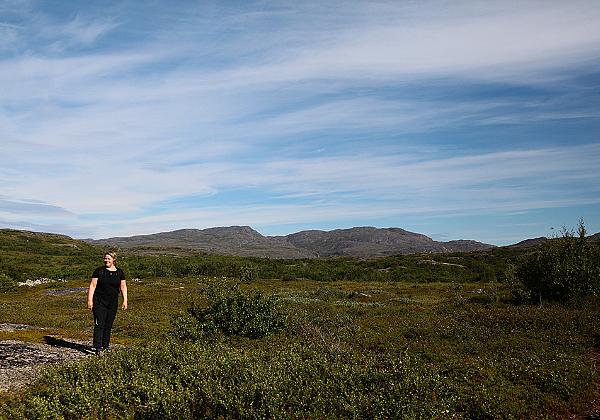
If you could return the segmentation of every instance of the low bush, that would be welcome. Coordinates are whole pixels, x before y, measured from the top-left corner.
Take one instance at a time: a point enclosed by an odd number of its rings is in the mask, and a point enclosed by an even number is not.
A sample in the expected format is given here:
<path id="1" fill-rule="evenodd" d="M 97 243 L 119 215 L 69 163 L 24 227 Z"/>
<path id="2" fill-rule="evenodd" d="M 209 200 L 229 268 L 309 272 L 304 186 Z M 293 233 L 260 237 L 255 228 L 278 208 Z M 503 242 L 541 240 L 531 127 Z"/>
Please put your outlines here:
<path id="1" fill-rule="evenodd" d="M 274 297 L 266 296 L 259 292 L 243 292 L 237 284 L 211 284 L 204 290 L 208 301 L 208 308 L 194 303 L 187 309 L 187 313 L 176 317 L 173 322 L 175 336 L 179 338 L 195 340 L 207 333 L 214 333 L 218 332 L 230 336 L 239 336 L 251 338 L 261 338 L 280 331 L 285 326 L 285 316 L 279 309 L 278 302 Z"/>
<path id="2" fill-rule="evenodd" d="M 517 304 L 526 304 L 531 302 L 532 298 L 532 294 L 530 290 L 526 287 L 520 279 L 517 273 L 518 268 L 517 265 L 511 263 L 507 265 L 504 275 L 504 282 L 509 289 L 511 293 L 512 297 L 512 301 Z"/>
<path id="3" fill-rule="evenodd" d="M 248 282 L 259 279 L 258 278 L 258 268 L 253 265 L 247 264 L 249 265 L 245 265 L 240 268 L 240 281 L 244 282 Z"/>
<path id="4" fill-rule="evenodd" d="M 16 289 L 17 285 L 17 282 L 11 277 L 10 276 L 3 273 L 0 273 L 0 292 L 2 293 L 10 291 Z"/>
<path id="5" fill-rule="evenodd" d="M 345 354 L 343 358 L 319 352 L 309 347 L 293 345 L 274 348 L 233 347 L 223 343 L 171 343 L 133 348 L 46 370 L 40 379 L 21 396 L 0 405 L 0 418 L 134 418 L 138 419 L 215 418 L 441 418 L 449 414 L 452 402 L 440 377 L 421 360 L 405 353 L 378 355 Z"/>

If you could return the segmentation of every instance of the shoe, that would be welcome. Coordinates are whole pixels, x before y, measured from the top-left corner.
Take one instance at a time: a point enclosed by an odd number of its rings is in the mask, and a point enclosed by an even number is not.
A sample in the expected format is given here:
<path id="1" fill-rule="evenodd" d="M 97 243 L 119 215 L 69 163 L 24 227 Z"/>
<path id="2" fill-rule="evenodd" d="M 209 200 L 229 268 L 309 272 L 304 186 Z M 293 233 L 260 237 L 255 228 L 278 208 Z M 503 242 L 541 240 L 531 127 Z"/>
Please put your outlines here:
<path id="1" fill-rule="evenodd" d="M 95 354 L 98 355 L 99 355 L 104 351 L 102 347 L 99 347 L 95 349 Z"/>

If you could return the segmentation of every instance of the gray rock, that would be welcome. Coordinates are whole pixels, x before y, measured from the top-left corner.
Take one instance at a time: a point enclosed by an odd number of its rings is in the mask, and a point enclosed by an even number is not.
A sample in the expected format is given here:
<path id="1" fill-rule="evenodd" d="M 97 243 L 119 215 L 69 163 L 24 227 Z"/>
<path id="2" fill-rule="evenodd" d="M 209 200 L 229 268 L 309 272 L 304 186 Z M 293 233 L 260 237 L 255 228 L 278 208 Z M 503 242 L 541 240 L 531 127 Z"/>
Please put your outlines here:
<path id="1" fill-rule="evenodd" d="M 46 292 L 46 295 L 51 296 L 62 296 L 67 295 L 73 293 L 84 293 L 88 291 L 88 287 L 75 287 L 77 288 L 72 288 L 58 289 L 50 290 Z"/>
<path id="2" fill-rule="evenodd" d="M 0 391 L 15 390 L 21 388 L 33 380 L 42 366 L 74 360 L 93 354 L 88 344 L 77 340 L 66 340 L 46 335 L 46 344 L 38 343 L 32 343 L 14 340 L 0 340 Z"/>
<path id="3" fill-rule="evenodd" d="M 34 327 L 24 324 L 3 323 L 1 324 L 0 325 L 0 331 L 5 332 L 11 332 L 19 330 L 22 330 L 33 329 Z"/>

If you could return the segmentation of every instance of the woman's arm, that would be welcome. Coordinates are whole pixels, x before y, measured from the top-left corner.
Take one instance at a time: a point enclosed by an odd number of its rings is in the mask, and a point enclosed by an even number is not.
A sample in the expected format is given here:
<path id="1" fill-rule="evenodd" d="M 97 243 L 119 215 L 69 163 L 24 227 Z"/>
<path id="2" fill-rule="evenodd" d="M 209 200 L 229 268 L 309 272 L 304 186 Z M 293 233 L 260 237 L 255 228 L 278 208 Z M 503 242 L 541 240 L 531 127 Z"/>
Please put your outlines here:
<path id="1" fill-rule="evenodd" d="M 121 280 L 120 287 L 121 292 L 123 296 L 122 310 L 123 309 L 125 310 L 128 309 L 128 298 L 126 281 L 125 280 Z"/>
<path id="2" fill-rule="evenodd" d="M 88 309 L 92 310 L 93 308 L 93 298 L 94 294 L 97 284 L 98 278 L 92 278 L 90 282 L 90 283 L 88 291 L 88 300 L 87 305 Z"/>

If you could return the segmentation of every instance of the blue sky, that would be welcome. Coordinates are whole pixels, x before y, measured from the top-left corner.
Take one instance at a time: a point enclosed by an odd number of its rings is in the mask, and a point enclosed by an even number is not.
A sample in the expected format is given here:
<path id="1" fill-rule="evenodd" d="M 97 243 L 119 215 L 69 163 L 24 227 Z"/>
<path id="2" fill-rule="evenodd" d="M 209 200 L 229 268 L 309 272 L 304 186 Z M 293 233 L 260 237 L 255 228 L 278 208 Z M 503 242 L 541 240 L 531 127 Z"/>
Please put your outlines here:
<path id="1" fill-rule="evenodd" d="M 331 229 L 358 226 L 397 227 L 423 233 L 437 240 L 470 239 L 501 245 L 552 233 L 562 226 L 573 227 L 582 216 L 590 232 L 600 231 L 600 5 L 595 1 L 418 1 L 194 2 L 124 1 L 116 2 L 0 0 L 0 227 L 63 233 L 77 238 L 123 236 L 186 228 L 249 225 L 266 235 L 286 234 L 305 229 Z"/>

